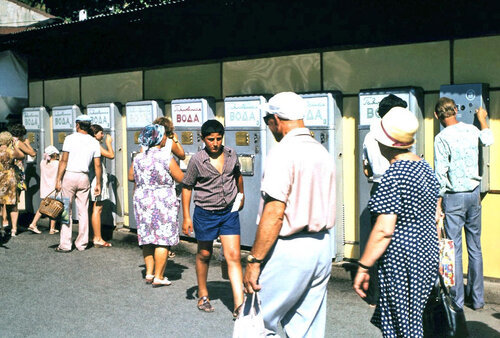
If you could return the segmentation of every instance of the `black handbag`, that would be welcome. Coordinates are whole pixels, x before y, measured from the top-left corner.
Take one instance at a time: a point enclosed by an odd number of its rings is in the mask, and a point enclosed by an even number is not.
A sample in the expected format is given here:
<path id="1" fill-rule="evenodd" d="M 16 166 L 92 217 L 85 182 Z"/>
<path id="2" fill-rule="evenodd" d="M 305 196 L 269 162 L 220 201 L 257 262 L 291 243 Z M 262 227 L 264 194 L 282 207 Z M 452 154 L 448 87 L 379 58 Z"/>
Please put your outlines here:
<path id="1" fill-rule="evenodd" d="M 467 337 L 469 336 L 467 328 L 464 310 L 457 305 L 444 284 L 442 276 L 438 273 L 438 278 L 434 286 L 423 313 L 423 317 L 424 337 Z"/>

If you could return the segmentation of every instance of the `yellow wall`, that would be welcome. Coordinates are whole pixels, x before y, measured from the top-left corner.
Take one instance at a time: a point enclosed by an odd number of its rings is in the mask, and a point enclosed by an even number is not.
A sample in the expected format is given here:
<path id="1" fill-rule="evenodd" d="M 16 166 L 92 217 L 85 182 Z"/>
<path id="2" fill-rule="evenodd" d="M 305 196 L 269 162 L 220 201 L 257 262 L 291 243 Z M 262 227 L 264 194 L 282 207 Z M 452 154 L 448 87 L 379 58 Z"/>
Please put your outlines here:
<path id="1" fill-rule="evenodd" d="M 343 200 L 345 211 L 345 258 L 359 258 L 359 229 L 356 200 L 356 166 L 359 148 L 356 142 L 359 104 L 357 95 L 361 89 L 416 86 L 424 89 L 424 122 L 425 158 L 432 166 L 434 157 L 433 138 L 439 131 L 439 125 L 433 116 L 433 107 L 439 96 L 440 85 L 453 83 L 487 83 L 493 88 L 490 92 L 490 121 L 497 143 L 491 147 L 491 189 L 500 191 L 500 62 L 500 36 L 479 38 L 403 45 L 337 51 L 315 52 L 293 55 L 160 68 L 102 75 L 32 82 L 30 84 L 30 105 L 44 104 L 49 106 L 78 103 L 85 104 L 107 101 L 126 102 L 141 99 L 162 99 L 168 104 L 173 98 L 211 96 L 217 100 L 216 106 L 217 118 L 223 118 L 223 97 L 238 95 L 273 94 L 283 91 L 310 92 L 325 90 L 340 90 L 345 96 L 343 100 Z M 500 278 L 500 246 L 496 243 L 500 237 L 500 227 L 496 224 L 500 216 L 500 194 L 488 193 L 483 200 L 483 247 L 485 276 Z M 170 111 L 171 106 L 167 104 L 166 113 Z"/>

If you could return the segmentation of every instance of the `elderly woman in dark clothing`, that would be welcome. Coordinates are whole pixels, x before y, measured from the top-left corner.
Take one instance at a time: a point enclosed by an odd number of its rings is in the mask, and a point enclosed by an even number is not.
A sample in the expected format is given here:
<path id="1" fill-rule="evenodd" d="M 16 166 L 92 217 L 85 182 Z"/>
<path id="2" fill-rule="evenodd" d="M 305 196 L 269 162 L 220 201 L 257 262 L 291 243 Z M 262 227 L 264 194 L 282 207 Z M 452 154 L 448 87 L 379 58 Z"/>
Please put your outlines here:
<path id="1" fill-rule="evenodd" d="M 435 175 L 430 165 L 410 150 L 415 141 L 414 136 L 418 128 L 418 122 L 415 116 L 405 108 L 398 107 L 390 110 L 382 119 L 380 123 L 373 125 L 372 131 L 379 144 L 382 155 L 389 160 L 390 166 L 382 178 L 378 189 L 369 202 L 370 211 L 379 215 L 369 238 L 365 251 L 359 261 L 359 268 L 354 281 L 354 288 L 357 294 L 364 298 L 370 277 L 368 270 L 380 257 L 378 272 L 380 284 L 380 297 L 371 322 L 381 330 L 384 337 L 423 337 L 422 315 L 428 298 L 437 277 L 438 267 L 438 240 L 436 228 L 436 211 L 439 186 Z"/>
<path id="2" fill-rule="evenodd" d="M 17 144 L 14 141 L 10 132 L 0 132 L 0 202 L 5 210 L 5 216 L 3 216 L 3 224 L 7 223 L 6 218 L 7 213 L 10 213 L 12 224 L 12 229 L 11 233 L 12 237 L 15 237 L 17 232 L 17 218 L 18 212 L 17 208 L 18 198 L 17 180 L 14 168 L 15 162 L 24 159 L 24 153 L 19 149 Z"/>
<path id="3" fill-rule="evenodd" d="M 154 287 L 166 286 L 172 284 L 164 274 L 167 262 L 169 247 L 178 244 L 179 240 L 178 213 L 178 202 L 175 192 L 175 186 L 174 181 L 180 183 L 184 176 L 178 165 L 171 155 L 166 156 L 161 150 L 167 140 L 164 126 L 153 124 L 145 127 L 139 137 L 139 141 L 145 150 L 135 156 L 129 169 L 128 177 L 129 181 L 135 182 L 133 200 L 139 244 L 142 248 L 146 269 L 146 282 Z"/>

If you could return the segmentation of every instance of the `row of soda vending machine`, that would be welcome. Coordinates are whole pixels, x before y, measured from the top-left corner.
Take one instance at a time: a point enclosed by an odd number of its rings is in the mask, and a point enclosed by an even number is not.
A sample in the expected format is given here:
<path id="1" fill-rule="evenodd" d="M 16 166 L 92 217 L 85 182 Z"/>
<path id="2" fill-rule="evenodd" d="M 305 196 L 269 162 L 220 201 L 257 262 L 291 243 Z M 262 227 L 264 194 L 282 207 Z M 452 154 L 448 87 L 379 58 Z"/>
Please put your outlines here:
<path id="1" fill-rule="evenodd" d="M 132 202 L 133 184 L 127 183 L 127 171 L 135 153 L 139 151 L 138 137 L 142 128 L 165 113 L 165 104 L 160 100 L 126 102 L 124 107 L 116 103 L 102 103 L 90 104 L 85 107 L 85 113 L 92 118 L 92 122 L 101 125 L 106 133 L 112 136 L 115 155 L 113 160 L 104 160 L 110 186 L 111 197 L 104 207 L 103 224 L 136 228 Z M 244 209 L 240 212 L 241 230 L 241 245 L 251 246 L 255 238 L 257 214 L 260 202 L 260 182 L 265 165 L 266 155 L 275 143 L 274 137 L 265 127 L 261 106 L 271 96 L 265 95 L 229 97 L 224 99 L 224 122 L 226 131 L 223 143 L 237 151 L 241 165 L 246 195 Z M 343 247 L 345 243 L 344 228 L 342 139 L 342 94 L 337 91 L 301 94 L 306 101 L 308 109 L 304 121 L 314 138 L 328 149 L 336 161 L 337 173 L 337 225 L 332 231 L 332 257 L 337 260 L 343 259 Z M 23 110 L 22 119 L 32 145 L 38 152 L 36 159 L 27 160 L 26 169 L 28 188 L 26 192 L 26 210 L 33 213 L 39 205 L 39 162 L 47 145 L 51 144 L 61 150 L 65 137 L 75 131 L 75 119 L 83 110 L 79 105 L 54 106 L 50 110 L 44 107 L 30 107 Z M 200 136 L 201 126 L 206 120 L 215 118 L 215 99 L 207 97 L 179 99 L 170 101 L 171 117 L 187 158 L 179 163 L 184 171 L 191 156 L 204 147 Z M 391 93 L 407 101 L 409 110 L 415 114 L 423 127 L 423 90 L 417 87 L 364 90 L 359 93 L 358 143 L 361 145 L 370 125 L 377 117 L 378 102 Z M 358 145 L 357 184 L 357 199 L 361 231 L 369 222 L 363 214 L 363 209 L 366 204 L 372 184 L 362 175 L 361 154 Z M 473 115 L 474 107 L 485 105 L 487 86 L 483 84 L 474 84 L 462 89 L 473 90 L 477 93 L 473 100 L 468 100 L 466 108 L 460 110 L 465 120 Z M 420 128 L 417 138 L 416 154 L 423 154 L 424 149 L 423 128 Z M 462 102 L 460 94 L 452 96 L 458 90 L 449 86 L 451 91 L 442 88 L 443 95 L 451 96 L 458 102 Z"/>

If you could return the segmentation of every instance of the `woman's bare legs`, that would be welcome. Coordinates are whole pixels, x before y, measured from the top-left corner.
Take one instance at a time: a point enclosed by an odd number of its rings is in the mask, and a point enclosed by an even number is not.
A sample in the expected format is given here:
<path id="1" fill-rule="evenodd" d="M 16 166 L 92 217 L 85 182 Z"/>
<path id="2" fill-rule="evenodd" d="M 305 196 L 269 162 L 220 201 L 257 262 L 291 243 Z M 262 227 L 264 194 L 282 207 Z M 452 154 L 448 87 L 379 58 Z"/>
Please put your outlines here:
<path id="1" fill-rule="evenodd" d="M 93 204 L 92 214 L 91 216 L 91 220 L 93 232 L 93 241 L 94 245 L 111 246 L 109 242 L 108 244 L 102 237 L 101 226 L 101 216 L 103 208 L 103 202 L 97 201 L 96 200 Z"/>
<path id="2" fill-rule="evenodd" d="M 146 267 L 146 275 L 153 275 L 155 266 L 154 253 L 155 249 L 154 245 L 143 245 L 143 255 Z"/>
<path id="3" fill-rule="evenodd" d="M 31 223 L 28 228 L 30 230 L 36 233 L 40 233 L 39 229 L 37 227 L 37 223 L 41 217 L 41 213 L 38 211 L 37 211 Z"/>
<path id="4" fill-rule="evenodd" d="M 12 233 L 13 235 L 17 234 L 17 226 L 19 213 L 16 203 L 15 205 L 11 205 L 7 207 L 8 211 L 10 214 L 11 221 L 12 225 Z"/>
<path id="5" fill-rule="evenodd" d="M 156 246 L 154 250 L 154 270 L 155 279 L 159 279 L 163 280 L 164 278 L 164 273 L 166 268 L 168 256 L 168 251 L 167 247 L 163 246 Z"/>
<path id="6" fill-rule="evenodd" d="M 56 224 L 56 220 L 54 219 L 50 219 L 50 227 L 49 234 L 54 234 L 58 232 L 59 232 L 59 231 L 55 229 Z"/>
<path id="7" fill-rule="evenodd" d="M 233 294 L 234 307 L 235 311 L 243 302 L 243 281 L 241 261 L 240 246 L 240 235 L 221 235 L 220 237 L 223 249 L 225 259 L 226 259 L 228 267 L 228 272 Z"/>

